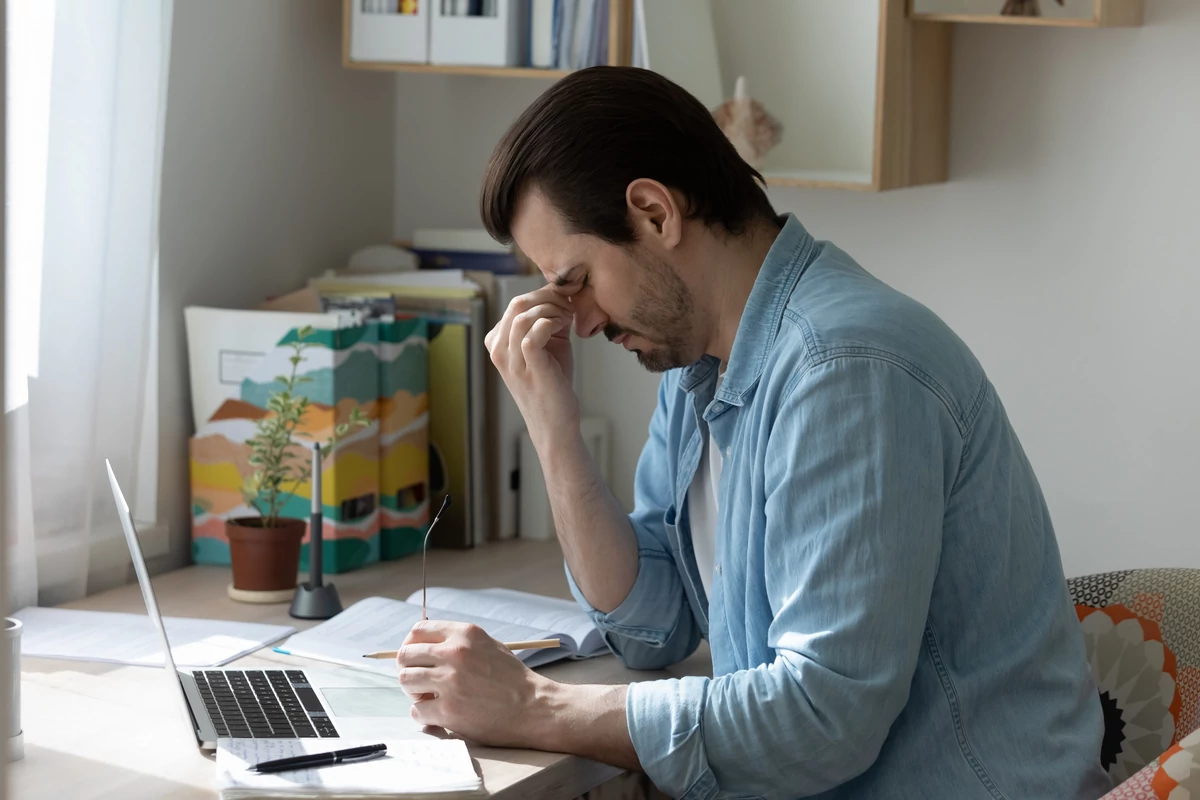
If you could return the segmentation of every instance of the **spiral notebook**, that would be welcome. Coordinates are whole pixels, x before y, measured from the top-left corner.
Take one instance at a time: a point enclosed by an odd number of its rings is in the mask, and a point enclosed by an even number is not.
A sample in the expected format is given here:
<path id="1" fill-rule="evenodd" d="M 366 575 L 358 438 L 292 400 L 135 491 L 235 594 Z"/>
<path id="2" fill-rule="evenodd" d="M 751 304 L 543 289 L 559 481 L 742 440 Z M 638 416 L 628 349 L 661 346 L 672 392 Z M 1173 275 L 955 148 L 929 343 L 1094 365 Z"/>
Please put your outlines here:
<path id="1" fill-rule="evenodd" d="M 462 740 L 425 738 L 417 740 L 386 741 L 387 753 L 379 758 L 312 769 L 265 774 L 250 771 L 249 767 L 269 760 L 373 744 L 369 741 L 306 739 L 220 739 L 216 755 L 217 786 L 221 800 L 248 800 L 252 798 L 357 798 L 388 797 L 409 800 L 446 800 L 485 796 L 483 783 Z"/>

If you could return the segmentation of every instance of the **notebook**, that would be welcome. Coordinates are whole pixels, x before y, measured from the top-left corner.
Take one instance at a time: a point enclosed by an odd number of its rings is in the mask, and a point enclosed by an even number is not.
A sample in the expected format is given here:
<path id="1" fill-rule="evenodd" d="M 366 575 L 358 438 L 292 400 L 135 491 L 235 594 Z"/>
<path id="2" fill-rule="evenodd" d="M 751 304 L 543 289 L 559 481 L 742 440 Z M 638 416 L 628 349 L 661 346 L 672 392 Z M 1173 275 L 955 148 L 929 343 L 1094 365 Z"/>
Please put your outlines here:
<path id="1" fill-rule="evenodd" d="M 465 590 L 432 586 L 428 591 L 428 618 L 475 623 L 499 641 L 522 641 L 555 638 L 561 639 L 561 648 L 517 651 L 517 655 L 531 668 L 568 658 L 588 658 L 607 652 L 607 645 L 588 615 L 571 601 L 504 589 Z M 418 589 L 406 602 L 382 597 L 371 597 L 354 604 L 328 621 L 292 636 L 280 650 L 292 655 L 335 663 L 391 676 L 395 675 L 396 667 L 391 660 L 363 659 L 363 653 L 399 648 L 414 623 L 422 619 L 421 593 Z"/>
<path id="2" fill-rule="evenodd" d="M 260 762 L 304 754 L 375 744 L 371 741 L 308 739 L 220 739 L 216 755 L 217 787 L 221 800 L 239 800 L 253 798 L 352 798 L 389 797 L 413 800 L 483 797 L 486 793 L 463 740 L 426 738 L 417 740 L 386 741 L 388 754 L 373 759 L 313 769 L 264 774 L 249 771 L 249 767 Z"/>

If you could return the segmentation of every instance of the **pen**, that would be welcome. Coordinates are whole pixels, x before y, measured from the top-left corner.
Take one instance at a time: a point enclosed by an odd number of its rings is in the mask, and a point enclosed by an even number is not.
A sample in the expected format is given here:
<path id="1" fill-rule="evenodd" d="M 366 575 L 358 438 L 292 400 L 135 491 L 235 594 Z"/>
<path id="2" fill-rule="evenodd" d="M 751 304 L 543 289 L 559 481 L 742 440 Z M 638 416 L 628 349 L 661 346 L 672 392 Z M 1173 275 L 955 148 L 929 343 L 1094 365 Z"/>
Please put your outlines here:
<path id="1" fill-rule="evenodd" d="M 266 761 L 250 767 L 250 771 L 269 773 L 291 770 L 314 768 L 352 761 L 359 761 L 386 754 L 387 748 L 386 744 L 381 743 L 322 753 L 308 754 L 292 757 Z"/>
<path id="2" fill-rule="evenodd" d="M 503 645 L 510 650 L 518 650 L 552 648 L 557 648 L 561 646 L 561 639 L 553 639 L 507 642 Z M 395 658 L 398 651 L 381 651 L 363 654 L 362 658 L 377 659 L 382 659 Z"/>

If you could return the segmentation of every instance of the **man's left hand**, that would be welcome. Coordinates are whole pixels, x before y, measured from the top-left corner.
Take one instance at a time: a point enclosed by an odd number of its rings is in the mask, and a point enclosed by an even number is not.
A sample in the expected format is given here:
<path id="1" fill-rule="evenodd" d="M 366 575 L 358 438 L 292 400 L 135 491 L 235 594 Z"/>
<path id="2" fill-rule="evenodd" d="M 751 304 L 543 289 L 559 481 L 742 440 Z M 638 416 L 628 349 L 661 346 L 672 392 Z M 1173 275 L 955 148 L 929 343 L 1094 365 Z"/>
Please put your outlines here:
<path id="1" fill-rule="evenodd" d="M 399 684 L 414 700 L 411 713 L 413 719 L 424 725 L 442 727 L 481 744 L 496 746 L 536 747 L 537 718 L 545 706 L 552 682 L 529 669 L 511 651 L 473 624 L 459 622 L 428 620 L 415 624 L 397 654 Z"/>

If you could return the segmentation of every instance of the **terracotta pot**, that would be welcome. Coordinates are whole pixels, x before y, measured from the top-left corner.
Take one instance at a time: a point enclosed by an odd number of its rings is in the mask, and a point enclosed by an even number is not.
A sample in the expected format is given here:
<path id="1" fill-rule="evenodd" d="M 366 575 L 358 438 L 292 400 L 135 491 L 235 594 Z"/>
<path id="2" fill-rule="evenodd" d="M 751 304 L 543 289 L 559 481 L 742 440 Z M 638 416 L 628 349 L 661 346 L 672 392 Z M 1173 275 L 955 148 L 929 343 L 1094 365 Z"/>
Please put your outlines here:
<path id="1" fill-rule="evenodd" d="M 225 528 L 230 546 L 234 589 L 250 591 L 274 591 L 292 589 L 297 585 L 301 544 L 307 525 L 300 519 L 280 518 L 276 528 L 262 528 L 258 518 L 226 520 Z"/>

